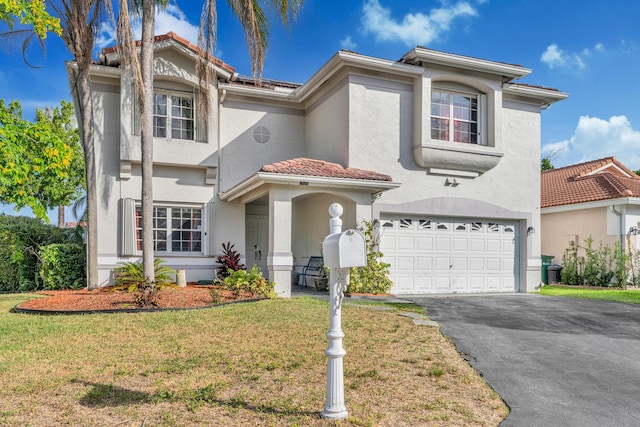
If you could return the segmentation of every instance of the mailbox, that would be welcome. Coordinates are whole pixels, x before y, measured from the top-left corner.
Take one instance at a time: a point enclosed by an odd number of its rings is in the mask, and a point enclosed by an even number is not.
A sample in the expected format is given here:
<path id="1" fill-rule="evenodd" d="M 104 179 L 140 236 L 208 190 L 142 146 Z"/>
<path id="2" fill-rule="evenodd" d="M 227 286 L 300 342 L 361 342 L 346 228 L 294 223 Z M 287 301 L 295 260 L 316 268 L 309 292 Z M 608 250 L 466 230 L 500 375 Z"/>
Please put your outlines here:
<path id="1" fill-rule="evenodd" d="M 366 246 L 365 239 L 362 233 L 356 230 L 351 229 L 340 233 L 332 234 L 326 237 L 323 242 L 323 262 L 327 267 L 334 268 L 344 268 L 366 266 L 367 262 L 366 255 Z"/>

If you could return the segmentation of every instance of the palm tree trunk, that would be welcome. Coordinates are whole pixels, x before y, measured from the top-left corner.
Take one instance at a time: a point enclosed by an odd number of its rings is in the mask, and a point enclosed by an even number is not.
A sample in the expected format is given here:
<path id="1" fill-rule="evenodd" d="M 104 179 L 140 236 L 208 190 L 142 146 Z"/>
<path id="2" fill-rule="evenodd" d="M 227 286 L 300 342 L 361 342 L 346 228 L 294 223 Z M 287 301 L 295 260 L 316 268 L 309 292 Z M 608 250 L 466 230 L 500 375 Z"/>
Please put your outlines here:
<path id="1" fill-rule="evenodd" d="M 90 77 L 89 70 L 80 69 L 83 64 L 78 63 L 79 67 L 76 86 L 75 87 L 80 104 L 82 121 L 82 133 L 86 173 L 86 198 L 87 216 L 86 243 L 87 247 L 86 251 L 87 263 L 87 288 L 90 290 L 98 288 L 98 233 L 96 167 L 94 142 L 93 111 L 92 94 L 90 84 Z"/>
<path id="2" fill-rule="evenodd" d="M 58 206 L 58 227 L 60 228 L 64 228 L 65 226 L 65 206 Z"/>
<path id="3" fill-rule="evenodd" d="M 154 282 L 154 246 L 153 223 L 153 193 L 152 189 L 153 171 L 153 61 L 155 6 L 155 0 L 143 0 L 141 58 L 141 68 L 144 87 L 142 104 L 141 137 L 141 154 L 142 184 L 141 196 L 142 202 L 142 236 L 143 258 L 143 275 L 150 281 Z"/>

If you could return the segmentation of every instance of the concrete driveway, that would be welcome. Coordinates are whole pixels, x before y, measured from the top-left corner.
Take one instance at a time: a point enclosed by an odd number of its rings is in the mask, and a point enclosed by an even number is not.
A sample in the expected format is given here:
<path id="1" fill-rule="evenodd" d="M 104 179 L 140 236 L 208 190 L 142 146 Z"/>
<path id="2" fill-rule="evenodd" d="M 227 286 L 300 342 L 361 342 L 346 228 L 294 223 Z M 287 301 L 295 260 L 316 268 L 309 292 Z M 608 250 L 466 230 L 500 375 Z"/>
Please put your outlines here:
<path id="1" fill-rule="evenodd" d="M 640 426 L 640 306 L 626 304 L 524 294 L 504 295 L 479 296 L 422 297 L 407 298 L 424 307 L 427 315 L 441 324 L 441 331 L 453 340 L 458 350 L 502 397 L 512 410 L 501 426 Z"/>

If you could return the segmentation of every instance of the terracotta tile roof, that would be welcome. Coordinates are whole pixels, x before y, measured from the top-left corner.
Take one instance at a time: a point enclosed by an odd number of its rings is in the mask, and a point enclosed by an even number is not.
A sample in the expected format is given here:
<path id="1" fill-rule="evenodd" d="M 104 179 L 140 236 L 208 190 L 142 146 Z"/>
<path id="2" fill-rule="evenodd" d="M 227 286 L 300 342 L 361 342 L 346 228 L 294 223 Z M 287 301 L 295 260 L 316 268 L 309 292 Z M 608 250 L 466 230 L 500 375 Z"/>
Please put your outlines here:
<path id="1" fill-rule="evenodd" d="M 180 36 L 173 32 L 169 32 L 162 35 L 157 35 L 153 38 L 155 43 L 160 42 L 166 40 L 173 40 L 186 47 L 196 53 L 199 52 L 199 48 L 195 45 L 184 38 Z M 217 58 L 213 58 L 213 61 L 220 66 L 232 73 L 236 70 L 231 66 L 225 63 Z M 110 46 L 102 49 L 102 54 L 105 55 L 117 52 L 117 46 Z M 136 41 L 136 46 L 141 46 L 141 40 Z"/>
<path id="2" fill-rule="evenodd" d="M 260 171 L 261 172 L 321 177 L 355 179 L 383 181 L 392 182 L 391 176 L 386 175 L 371 171 L 354 168 L 344 168 L 338 164 L 325 161 L 306 158 L 295 158 L 297 159 L 286 160 L 263 166 Z"/>
<path id="3" fill-rule="evenodd" d="M 640 177 L 620 163 L 614 156 L 542 172 L 541 177 L 541 208 L 603 200 L 614 199 L 624 197 L 640 197 Z"/>

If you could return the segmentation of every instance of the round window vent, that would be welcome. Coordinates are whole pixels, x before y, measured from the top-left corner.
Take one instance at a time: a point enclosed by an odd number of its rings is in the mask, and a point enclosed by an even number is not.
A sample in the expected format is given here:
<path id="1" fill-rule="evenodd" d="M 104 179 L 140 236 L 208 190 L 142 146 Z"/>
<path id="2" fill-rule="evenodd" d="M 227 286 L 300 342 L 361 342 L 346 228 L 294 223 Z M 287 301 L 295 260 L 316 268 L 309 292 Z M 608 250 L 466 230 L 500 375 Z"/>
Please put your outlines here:
<path id="1" fill-rule="evenodd" d="M 259 126 L 254 129 L 253 135 L 255 140 L 259 143 L 265 143 L 269 141 L 270 137 L 270 133 L 268 129 L 263 126 Z"/>

